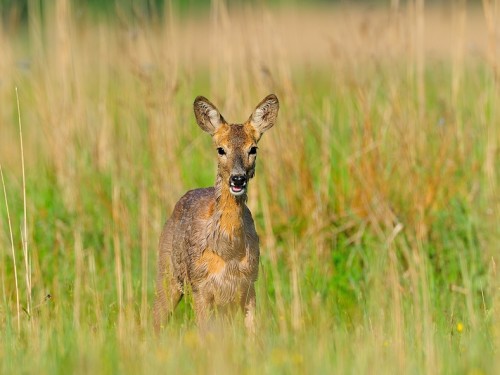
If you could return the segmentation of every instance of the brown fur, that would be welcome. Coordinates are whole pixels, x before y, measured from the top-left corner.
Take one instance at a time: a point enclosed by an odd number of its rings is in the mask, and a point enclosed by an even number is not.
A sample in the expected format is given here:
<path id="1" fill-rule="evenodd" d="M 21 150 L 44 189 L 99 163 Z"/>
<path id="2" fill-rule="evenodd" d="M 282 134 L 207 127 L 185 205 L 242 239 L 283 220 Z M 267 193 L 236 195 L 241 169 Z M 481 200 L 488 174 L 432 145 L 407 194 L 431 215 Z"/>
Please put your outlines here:
<path id="1" fill-rule="evenodd" d="M 206 268 L 208 275 L 216 274 L 220 272 L 226 264 L 224 260 L 211 249 L 206 249 L 198 260 L 197 263 L 197 267 L 202 268 Z"/>
<path id="2" fill-rule="evenodd" d="M 256 146 L 263 133 L 274 125 L 279 107 L 278 99 L 273 95 L 269 95 L 256 108 L 246 123 L 228 125 L 215 106 L 203 97 L 196 98 L 194 105 L 195 113 L 198 124 L 202 129 L 212 135 L 215 146 L 225 152 L 219 155 L 218 169 L 215 187 L 192 190 L 186 193 L 177 203 L 170 218 L 165 225 L 160 238 L 159 245 L 158 271 L 154 309 L 154 324 L 157 332 L 181 299 L 186 284 L 190 285 L 193 292 L 194 306 L 198 324 L 203 326 L 213 313 L 214 309 L 228 307 L 239 303 L 245 315 L 245 324 L 250 331 L 254 332 L 255 296 L 254 284 L 257 279 L 259 258 L 259 242 L 251 214 L 246 204 L 246 187 L 240 196 L 230 192 L 230 181 L 233 176 L 245 176 L 247 183 L 255 174 Z"/>

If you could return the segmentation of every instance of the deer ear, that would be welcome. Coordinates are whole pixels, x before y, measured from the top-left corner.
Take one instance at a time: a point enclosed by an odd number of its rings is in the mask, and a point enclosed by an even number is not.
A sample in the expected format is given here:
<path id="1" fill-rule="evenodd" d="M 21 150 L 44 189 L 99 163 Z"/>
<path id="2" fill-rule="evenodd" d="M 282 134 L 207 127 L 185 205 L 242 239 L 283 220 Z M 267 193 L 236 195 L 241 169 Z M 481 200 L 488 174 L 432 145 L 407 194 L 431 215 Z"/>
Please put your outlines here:
<path id="1" fill-rule="evenodd" d="M 250 117 L 249 121 L 254 128 L 262 135 L 262 134 L 273 126 L 276 120 L 279 108 L 279 103 L 278 99 L 274 94 L 270 94 L 260 102 Z"/>
<path id="2" fill-rule="evenodd" d="M 210 134 L 213 135 L 220 126 L 226 122 L 215 106 L 206 98 L 202 96 L 198 96 L 194 102 L 194 111 L 197 122 L 201 129 Z"/>

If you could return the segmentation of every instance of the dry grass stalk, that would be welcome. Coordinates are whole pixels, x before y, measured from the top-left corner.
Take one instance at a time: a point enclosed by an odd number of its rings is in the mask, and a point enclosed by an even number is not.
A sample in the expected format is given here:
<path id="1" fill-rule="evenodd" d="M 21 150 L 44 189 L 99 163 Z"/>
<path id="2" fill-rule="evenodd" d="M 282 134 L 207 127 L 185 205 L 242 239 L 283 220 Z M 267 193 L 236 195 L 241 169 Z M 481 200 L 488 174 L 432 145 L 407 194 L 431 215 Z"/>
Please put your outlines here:
<path id="1" fill-rule="evenodd" d="M 25 269 L 26 288 L 27 300 L 26 311 L 29 317 L 31 317 L 32 294 L 31 271 L 30 257 L 28 251 L 28 243 L 27 210 L 26 187 L 25 167 L 24 158 L 24 153 L 22 129 L 19 101 L 18 91 L 16 86 L 16 99 L 18 114 L 19 137 L 20 141 L 21 164 L 22 170 L 22 179 L 23 201 L 23 223 L 21 231 Z"/>

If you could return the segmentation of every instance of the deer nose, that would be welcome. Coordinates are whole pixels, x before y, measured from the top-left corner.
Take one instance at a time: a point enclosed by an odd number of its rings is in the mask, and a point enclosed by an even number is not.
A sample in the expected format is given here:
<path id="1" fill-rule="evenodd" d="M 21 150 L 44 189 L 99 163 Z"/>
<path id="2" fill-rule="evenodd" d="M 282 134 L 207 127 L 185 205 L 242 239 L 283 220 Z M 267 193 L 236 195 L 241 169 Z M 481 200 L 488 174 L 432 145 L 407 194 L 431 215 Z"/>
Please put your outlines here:
<path id="1" fill-rule="evenodd" d="M 231 182 L 234 186 L 241 187 L 245 185 L 247 181 L 247 179 L 245 175 L 232 175 L 231 178 Z"/>

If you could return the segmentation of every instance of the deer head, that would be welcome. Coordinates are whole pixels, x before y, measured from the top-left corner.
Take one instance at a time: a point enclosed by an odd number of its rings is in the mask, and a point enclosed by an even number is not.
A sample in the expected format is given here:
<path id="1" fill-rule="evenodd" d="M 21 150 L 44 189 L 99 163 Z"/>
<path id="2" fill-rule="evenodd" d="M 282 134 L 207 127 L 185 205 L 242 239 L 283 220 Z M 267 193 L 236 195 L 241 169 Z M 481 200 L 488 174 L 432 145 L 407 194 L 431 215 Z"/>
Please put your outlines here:
<path id="1" fill-rule="evenodd" d="M 257 145 L 263 133 L 272 127 L 276 120 L 279 108 L 278 98 L 273 93 L 262 100 L 257 106 L 246 122 L 242 124 L 228 124 L 215 106 L 206 97 L 198 96 L 194 102 L 194 111 L 198 125 L 203 130 L 211 135 L 218 155 L 218 179 L 228 187 L 231 194 L 235 196 L 245 195 L 248 181 L 254 176 L 257 153 Z"/>

